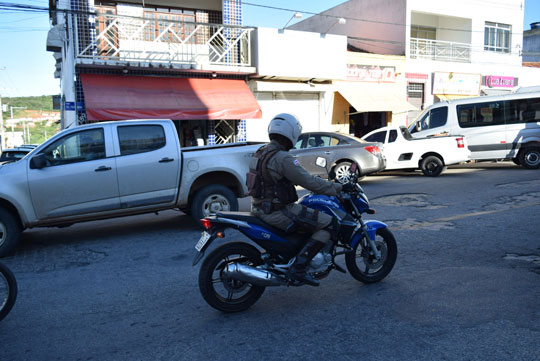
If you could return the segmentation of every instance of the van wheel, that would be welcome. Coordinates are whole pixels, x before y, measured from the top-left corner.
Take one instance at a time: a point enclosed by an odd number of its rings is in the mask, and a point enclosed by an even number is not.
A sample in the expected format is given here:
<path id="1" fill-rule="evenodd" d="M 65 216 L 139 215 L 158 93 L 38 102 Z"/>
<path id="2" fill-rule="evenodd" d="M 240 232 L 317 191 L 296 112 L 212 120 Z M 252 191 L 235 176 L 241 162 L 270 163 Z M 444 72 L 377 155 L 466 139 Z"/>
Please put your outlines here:
<path id="1" fill-rule="evenodd" d="M 528 147 L 530 148 L 525 148 L 520 151 L 518 158 L 521 166 L 528 169 L 538 169 L 540 166 L 540 148 L 534 147 Z"/>
<path id="2" fill-rule="evenodd" d="M 19 240 L 21 232 L 21 228 L 16 220 L 12 214 L 6 210 L 0 208 L 0 257 L 4 257 L 10 254 L 15 248 Z"/>
<path id="3" fill-rule="evenodd" d="M 191 215 L 197 222 L 201 219 L 215 214 L 222 211 L 238 211 L 238 199 L 232 190 L 222 185 L 213 184 L 205 187 L 199 190 L 194 196 L 191 207 Z"/>
<path id="4" fill-rule="evenodd" d="M 422 160 L 420 164 L 420 168 L 422 171 L 424 175 L 434 177 L 439 176 L 445 168 L 441 159 L 436 156 L 428 156 Z"/>

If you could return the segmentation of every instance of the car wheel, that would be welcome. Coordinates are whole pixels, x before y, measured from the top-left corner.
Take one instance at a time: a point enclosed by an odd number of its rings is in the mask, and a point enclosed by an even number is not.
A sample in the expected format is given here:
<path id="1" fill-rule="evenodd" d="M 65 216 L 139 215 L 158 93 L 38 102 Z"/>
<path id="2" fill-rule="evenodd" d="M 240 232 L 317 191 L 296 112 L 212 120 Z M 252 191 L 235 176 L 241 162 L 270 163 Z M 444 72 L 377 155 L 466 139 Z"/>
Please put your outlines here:
<path id="1" fill-rule="evenodd" d="M 530 148 L 525 148 L 520 151 L 518 158 L 521 166 L 528 169 L 535 169 L 540 168 L 540 148 L 534 147 L 528 147 Z"/>
<path id="2" fill-rule="evenodd" d="M 350 178 L 350 174 L 349 169 L 350 171 L 351 163 L 349 162 L 340 162 L 340 163 L 336 165 L 333 169 L 336 175 L 335 180 L 342 184 L 347 183 L 349 182 Z"/>
<path id="3" fill-rule="evenodd" d="M 422 171 L 424 175 L 434 177 L 439 176 L 445 168 L 441 159 L 436 156 L 428 156 L 422 160 L 420 164 L 420 168 Z"/>
<path id="4" fill-rule="evenodd" d="M 336 175 L 335 180 L 342 184 L 349 182 L 350 178 L 350 168 L 352 164 L 352 163 L 347 161 L 343 161 L 339 163 L 338 163 L 333 169 Z M 358 180 L 360 180 L 364 178 L 363 176 L 360 176 L 360 168 L 358 168 L 356 172 L 358 176 Z"/>

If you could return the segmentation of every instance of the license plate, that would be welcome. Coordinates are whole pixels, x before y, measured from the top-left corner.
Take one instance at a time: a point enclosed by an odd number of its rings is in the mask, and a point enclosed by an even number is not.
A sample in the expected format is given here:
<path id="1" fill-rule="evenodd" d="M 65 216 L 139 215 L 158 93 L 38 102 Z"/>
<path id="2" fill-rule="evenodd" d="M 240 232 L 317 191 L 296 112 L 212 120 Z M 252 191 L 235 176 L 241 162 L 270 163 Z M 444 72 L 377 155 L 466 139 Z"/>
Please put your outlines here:
<path id="1" fill-rule="evenodd" d="M 200 238 L 195 247 L 196 250 L 200 252 L 201 250 L 208 241 L 210 239 L 211 235 L 205 231 L 203 231 L 202 234 L 201 238 Z"/>

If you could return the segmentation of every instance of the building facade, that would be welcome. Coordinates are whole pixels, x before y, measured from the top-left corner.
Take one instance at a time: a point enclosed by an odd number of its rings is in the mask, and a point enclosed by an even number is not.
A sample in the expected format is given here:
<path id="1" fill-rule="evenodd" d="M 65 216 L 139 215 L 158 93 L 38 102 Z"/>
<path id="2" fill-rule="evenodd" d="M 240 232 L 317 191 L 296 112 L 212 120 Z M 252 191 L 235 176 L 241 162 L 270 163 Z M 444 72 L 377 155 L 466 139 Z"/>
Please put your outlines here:
<path id="1" fill-rule="evenodd" d="M 169 118 L 175 121 L 182 145 L 215 144 L 246 140 L 245 119 L 261 118 L 261 110 L 247 85 L 248 76 L 257 72 L 251 62 L 251 36 L 254 29 L 242 26 L 241 4 L 239 0 L 185 0 L 181 1 L 159 0 L 150 4 L 145 2 L 88 0 L 52 0 L 50 8 L 52 26 L 47 41 L 47 48 L 57 60 L 55 76 L 61 80 L 62 128 L 98 121 L 144 118 Z"/>
<path id="2" fill-rule="evenodd" d="M 522 67 L 523 30 L 523 2 L 519 0 L 492 0 L 488 6 L 484 0 L 457 0 L 450 2 L 442 0 L 351 0 L 291 26 L 292 29 L 308 31 L 326 31 L 330 33 L 347 35 L 349 49 L 370 53 L 403 56 L 406 62 L 404 71 L 406 99 L 418 109 L 409 112 L 405 123 L 412 121 L 419 111 L 435 102 L 462 97 L 498 94 L 515 91 L 520 86 L 540 85 L 540 73 L 538 69 Z M 338 25 L 334 26 L 341 18 L 346 19 Z"/>

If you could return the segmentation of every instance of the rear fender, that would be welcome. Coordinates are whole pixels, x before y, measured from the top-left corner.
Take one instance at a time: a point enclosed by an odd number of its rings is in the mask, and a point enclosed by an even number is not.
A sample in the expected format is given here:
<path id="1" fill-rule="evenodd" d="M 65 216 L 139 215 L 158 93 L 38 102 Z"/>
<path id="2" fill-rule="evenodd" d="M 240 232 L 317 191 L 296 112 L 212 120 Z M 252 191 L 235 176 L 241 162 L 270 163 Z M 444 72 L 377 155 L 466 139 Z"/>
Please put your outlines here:
<path id="1" fill-rule="evenodd" d="M 374 220 L 369 220 L 365 222 L 365 223 L 369 237 L 373 240 L 377 239 L 376 238 L 376 233 L 378 229 L 387 228 L 386 224 L 382 222 Z M 350 243 L 352 247 L 355 247 L 357 243 L 361 240 L 363 236 L 363 232 L 357 232 L 353 237 Z"/>

